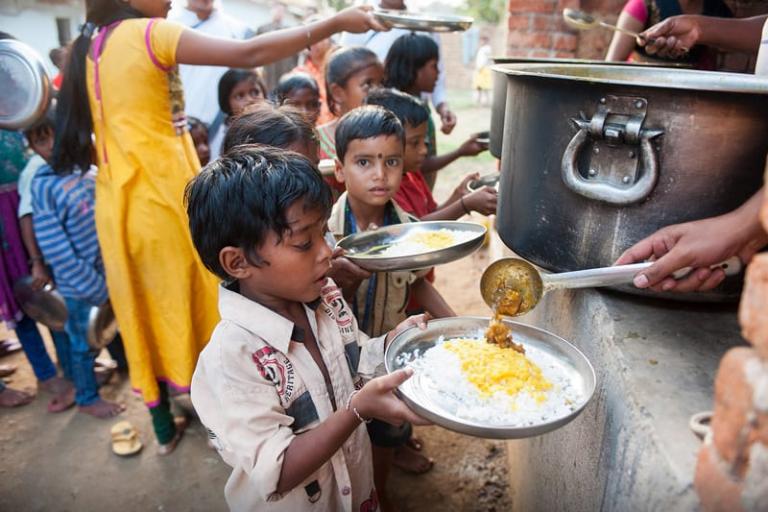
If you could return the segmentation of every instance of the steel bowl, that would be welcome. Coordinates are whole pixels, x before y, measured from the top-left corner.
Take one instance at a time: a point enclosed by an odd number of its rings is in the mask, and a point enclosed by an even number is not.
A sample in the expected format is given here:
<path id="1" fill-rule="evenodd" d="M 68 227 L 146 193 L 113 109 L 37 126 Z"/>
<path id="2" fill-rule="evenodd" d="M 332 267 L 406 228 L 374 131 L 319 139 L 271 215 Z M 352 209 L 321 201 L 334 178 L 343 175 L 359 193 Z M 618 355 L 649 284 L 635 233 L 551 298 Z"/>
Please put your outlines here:
<path id="1" fill-rule="evenodd" d="M 511 328 L 515 341 L 527 347 L 533 347 L 546 352 L 561 363 L 575 387 L 581 390 L 581 399 L 568 414 L 525 426 L 477 423 L 457 416 L 454 411 L 460 404 L 451 410 L 450 403 L 440 396 L 440 383 L 431 381 L 417 372 L 398 388 L 398 394 L 413 411 L 436 424 L 453 431 L 478 437 L 498 439 L 516 439 L 537 436 L 564 426 L 578 416 L 590 400 L 596 388 L 596 377 L 592 365 L 582 352 L 562 338 L 545 330 L 528 325 L 504 319 L 504 323 Z M 440 336 L 445 338 L 474 337 L 488 327 L 489 318 L 473 317 L 455 317 L 429 321 L 427 329 L 411 328 L 398 335 L 388 346 L 385 355 L 385 366 L 388 374 L 406 366 L 400 355 L 407 355 L 419 349 L 420 354 L 433 347 Z"/>
<path id="2" fill-rule="evenodd" d="M 448 15 L 440 15 L 424 14 L 399 10 L 392 10 L 380 9 L 373 11 L 373 15 L 380 21 L 394 28 L 402 28 L 416 31 L 437 32 L 449 32 L 464 31 L 470 28 L 474 21 L 473 17 Z"/>
<path id="3" fill-rule="evenodd" d="M 87 332 L 87 341 L 90 347 L 97 350 L 101 350 L 111 343 L 116 338 L 119 331 L 113 309 L 110 300 L 98 307 L 92 307 L 89 316 L 89 322 Z"/>
<path id="4" fill-rule="evenodd" d="M 34 50 L 26 44 L 10 39 L 0 40 L 0 93 L 0 129 L 11 130 L 23 130 L 33 125 L 44 116 L 51 99 L 51 83 L 42 60 Z"/>
<path id="5" fill-rule="evenodd" d="M 428 221 L 393 225 L 354 234 L 341 239 L 336 246 L 345 249 L 345 256 L 363 269 L 374 272 L 417 270 L 451 262 L 467 256 L 482 246 L 486 231 L 486 227 L 476 223 L 453 221 Z M 436 231 L 444 228 L 459 231 L 470 231 L 474 234 L 471 239 L 446 248 L 433 250 L 413 255 L 401 256 L 382 256 L 381 252 L 409 235 L 412 231 Z"/>
<path id="6" fill-rule="evenodd" d="M 52 286 L 48 285 L 42 289 L 36 291 L 32 286 L 33 279 L 30 275 L 19 279 L 14 284 L 13 289 L 14 297 L 24 313 L 34 320 L 56 331 L 62 331 L 68 318 L 68 311 L 64 299 Z"/>
<path id="7" fill-rule="evenodd" d="M 498 189 L 498 185 L 501 175 L 498 171 L 497 172 L 480 177 L 479 179 L 473 180 L 467 183 L 467 189 L 470 193 L 478 190 L 486 186 L 494 187 Z"/>

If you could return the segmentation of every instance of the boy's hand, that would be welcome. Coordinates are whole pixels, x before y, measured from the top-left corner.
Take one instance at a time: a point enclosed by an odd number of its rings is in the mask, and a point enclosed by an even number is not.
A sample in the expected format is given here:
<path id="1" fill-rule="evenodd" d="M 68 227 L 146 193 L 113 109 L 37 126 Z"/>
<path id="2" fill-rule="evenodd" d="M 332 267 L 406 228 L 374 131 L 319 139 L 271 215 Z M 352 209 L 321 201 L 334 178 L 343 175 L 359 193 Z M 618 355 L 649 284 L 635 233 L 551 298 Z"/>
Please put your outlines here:
<path id="1" fill-rule="evenodd" d="M 468 188 L 468 185 L 471 181 L 479 179 L 480 175 L 479 172 L 468 174 L 468 175 L 464 177 L 459 185 L 454 189 L 453 196 L 456 200 L 470 193 Z"/>
<path id="2" fill-rule="evenodd" d="M 346 31 L 352 33 L 363 33 L 369 30 L 382 31 L 388 31 L 389 27 L 379 22 L 372 14 L 373 7 L 366 5 L 346 8 L 339 12 L 333 17 L 337 27 L 337 31 Z"/>
<path id="3" fill-rule="evenodd" d="M 405 420 L 415 425 L 429 425 L 430 423 L 414 413 L 401 401 L 397 398 L 393 392 L 398 386 L 410 378 L 413 374 L 413 369 L 405 368 L 394 372 L 388 375 L 376 378 L 366 383 L 360 391 L 352 399 L 350 406 L 355 408 L 360 416 L 364 418 L 375 418 L 396 426 L 401 426 Z"/>
<path id="4" fill-rule="evenodd" d="M 331 259 L 331 268 L 328 274 L 341 289 L 345 299 L 350 299 L 356 291 L 361 282 L 371 276 L 371 273 L 363 269 L 345 257 L 343 248 L 337 247 L 333 252 Z"/>
<path id="5" fill-rule="evenodd" d="M 432 318 L 428 313 L 418 314 L 407 318 L 400 323 L 386 335 L 385 342 L 385 346 L 388 346 L 391 341 L 399 334 L 412 327 L 417 327 L 422 330 L 426 330 L 428 321 Z"/>
<path id="6" fill-rule="evenodd" d="M 36 261 L 32 264 L 31 271 L 31 276 L 33 280 L 31 284 L 32 289 L 36 291 L 43 289 L 48 284 L 52 282 L 48 269 L 42 261 Z"/>
<path id="7" fill-rule="evenodd" d="M 462 156 L 474 156 L 488 149 L 488 146 L 479 142 L 478 139 L 479 134 L 476 133 L 463 143 L 461 145 L 458 149 L 458 153 Z"/>
<path id="8" fill-rule="evenodd" d="M 436 109 L 441 119 L 441 130 L 445 135 L 450 134 L 453 130 L 457 122 L 457 118 L 454 112 L 448 107 L 447 103 L 444 102 L 436 107 Z"/>
<path id="9" fill-rule="evenodd" d="M 649 28 L 638 36 L 637 41 L 640 46 L 645 46 L 646 52 L 650 55 L 657 55 L 664 58 L 681 58 L 692 48 L 696 45 L 700 37 L 701 29 L 698 16 L 690 15 L 680 15 L 671 17 Z"/>
<path id="10" fill-rule="evenodd" d="M 464 197 L 464 202 L 467 208 L 483 215 L 490 215 L 496 213 L 498 197 L 498 193 L 495 188 L 486 186 L 474 192 L 470 193 Z"/>

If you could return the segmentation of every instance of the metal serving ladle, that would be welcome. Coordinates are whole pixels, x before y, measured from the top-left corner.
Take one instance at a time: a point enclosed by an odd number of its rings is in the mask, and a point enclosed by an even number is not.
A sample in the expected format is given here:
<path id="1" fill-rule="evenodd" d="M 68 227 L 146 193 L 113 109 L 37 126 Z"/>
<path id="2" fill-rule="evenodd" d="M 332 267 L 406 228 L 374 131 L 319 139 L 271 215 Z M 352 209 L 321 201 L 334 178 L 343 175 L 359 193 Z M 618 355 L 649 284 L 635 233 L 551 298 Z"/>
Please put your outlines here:
<path id="1" fill-rule="evenodd" d="M 629 36 L 637 38 L 640 34 L 608 23 L 594 16 L 583 11 L 570 8 L 563 9 L 563 17 L 566 24 L 575 29 L 580 30 L 590 30 L 597 27 L 601 27 L 620 32 Z"/>
<path id="2" fill-rule="evenodd" d="M 480 285 L 482 298 L 491 308 L 497 308 L 499 313 L 506 316 L 519 316 L 533 309 L 541 299 L 544 293 L 557 289 L 589 288 L 629 284 L 638 273 L 650 267 L 654 262 L 647 262 L 553 274 L 542 273 L 527 261 L 515 258 L 505 258 L 492 263 L 483 273 Z M 710 268 L 722 268 L 728 276 L 740 273 L 743 265 L 738 257 L 734 257 Z M 672 275 L 678 280 L 691 272 L 691 268 L 683 268 Z"/>

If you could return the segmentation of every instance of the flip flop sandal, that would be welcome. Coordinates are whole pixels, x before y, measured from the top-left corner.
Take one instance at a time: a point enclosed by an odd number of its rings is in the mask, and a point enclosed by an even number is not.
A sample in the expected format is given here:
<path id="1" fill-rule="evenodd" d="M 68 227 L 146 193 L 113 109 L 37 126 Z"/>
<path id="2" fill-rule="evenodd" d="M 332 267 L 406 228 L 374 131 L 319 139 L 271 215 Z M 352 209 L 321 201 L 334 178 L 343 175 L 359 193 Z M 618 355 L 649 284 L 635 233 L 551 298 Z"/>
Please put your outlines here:
<path id="1" fill-rule="evenodd" d="M 713 414 L 713 411 L 704 411 L 692 415 L 689 420 L 689 427 L 693 433 L 703 440 L 711 433 L 711 422 Z"/>
<path id="2" fill-rule="evenodd" d="M 112 426 L 111 431 L 111 445 L 113 453 L 119 456 L 126 457 L 134 455 L 138 453 L 142 450 L 143 446 L 139 438 L 138 433 L 129 421 L 121 421 Z"/>
<path id="3" fill-rule="evenodd" d="M 48 413 L 58 413 L 66 411 L 75 405 L 75 391 L 73 387 L 72 389 L 55 395 L 50 401 L 47 407 Z"/>
<path id="4" fill-rule="evenodd" d="M 6 340 L 0 341 L 0 357 L 7 355 L 11 353 L 16 352 L 22 349 L 21 343 L 16 339 L 10 339 Z"/>

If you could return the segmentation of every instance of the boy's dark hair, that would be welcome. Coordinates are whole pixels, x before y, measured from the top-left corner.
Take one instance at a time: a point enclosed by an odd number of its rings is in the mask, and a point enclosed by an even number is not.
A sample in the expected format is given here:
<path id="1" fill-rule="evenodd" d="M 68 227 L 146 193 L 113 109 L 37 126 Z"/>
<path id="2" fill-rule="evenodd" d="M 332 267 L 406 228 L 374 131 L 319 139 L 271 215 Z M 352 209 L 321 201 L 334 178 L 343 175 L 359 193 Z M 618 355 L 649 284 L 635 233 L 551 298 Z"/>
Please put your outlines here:
<path id="1" fill-rule="evenodd" d="M 283 75 L 278 82 L 275 88 L 270 95 L 271 100 L 278 105 L 282 105 L 285 100 L 292 92 L 303 89 L 309 89 L 319 96 L 319 87 L 315 79 L 311 76 L 305 73 L 299 72 L 294 72 Z"/>
<path id="2" fill-rule="evenodd" d="M 343 162 L 349 145 L 353 140 L 374 138 L 380 136 L 396 136 L 404 146 L 405 140 L 403 126 L 396 116 L 391 112 L 379 106 L 370 105 L 354 109 L 343 116 L 338 122 L 335 133 L 335 142 L 338 161 Z"/>
<path id="3" fill-rule="evenodd" d="M 241 82 L 248 80 L 253 80 L 261 91 L 263 97 L 266 99 L 267 95 L 266 85 L 260 75 L 255 71 L 251 69 L 237 69 L 233 68 L 226 71 L 221 77 L 218 84 L 218 101 L 220 110 L 229 116 L 232 112 L 229 103 L 229 96 L 236 85 Z"/>
<path id="4" fill-rule="evenodd" d="M 225 153 L 238 146 L 246 144 L 259 144 L 278 148 L 287 149 L 297 143 L 305 143 L 316 139 L 314 128 L 301 110 L 286 106 L 277 108 L 270 104 L 262 103 L 250 107 L 243 113 L 232 120 L 226 134 L 222 146 L 222 152 Z"/>
<path id="5" fill-rule="evenodd" d="M 328 100 L 328 108 L 333 114 L 337 113 L 335 103 L 332 98 L 330 84 L 336 84 L 342 87 L 346 86 L 347 81 L 355 74 L 366 68 L 377 64 L 381 64 L 376 54 L 367 48 L 360 46 L 352 46 L 350 47 L 341 47 L 332 52 L 326 63 L 325 75 L 327 96 Z"/>
<path id="6" fill-rule="evenodd" d="M 415 82 L 418 70 L 424 66 L 428 61 L 439 58 L 439 49 L 436 42 L 430 37 L 420 34 L 410 33 L 397 38 L 390 48 L 384 63 L 385 72 L 384 85 L 404 91 L 408 91 Z"/>
<path id="7" fill-rule="evenodd" d="M 57 112 L 54 149 L 52 167 L 59 172 L 72 172 L 75 168 L 88 169 L 93 162 L 93 148 L 92 137 L 93 127 L 86 80 L 86 60 L 91 44 L 92 37 L 97 28 L 107 26 L 117 21 L 145 17 L 142 13 L 120 0 L 86 0 L 86 22 L 83 26 L 80 34 L 73 43 L 66 65 L 61 88 L 58 94 L 60 105 Z"/>
<path id="8" fill-rule="evenodd" d="M 185 199 L 192 239 L 204 265 L 224 280 L 232 280 L 219 263 L 219 252 L 227 246 L 240 247 L 251 265 L 269 265 L 256 254 L 265 241 L 269 231 L 276 233 L 279 239 L 290 229 L 285 216 L 288 208 L 298 200 L 303 200 L 305 209 L 317 208 L 328 214 L 332 204 L 330 190 L 320 174 L 305 157 L 290 151 L 258 145 L 246 145 L 235 148 L 206 167 L 186 186 Z"/>
<path id="9" fill-rule="evenodd" d="M 429 118 L 429 112 L 421 100 L 411 95 L 392 88 L 378 88 L 371 91 L 364 100 L 364 104 L 369 105 L 378 105 L 390 111 L 396 116 L 404 126 L 408 125 L 415 127 L 427 122 Z"/>
<path id="10" fill-rule="evenodd" d="M 36 135 L 49 130 L 55 135 L 56 121 L 56 114 L 57 110 L 56 101 L 52 100 L 47 110 L 42 118 L 37 121 L 31 126 L 24 130 L 24 136 L 29 140 Z"/>

